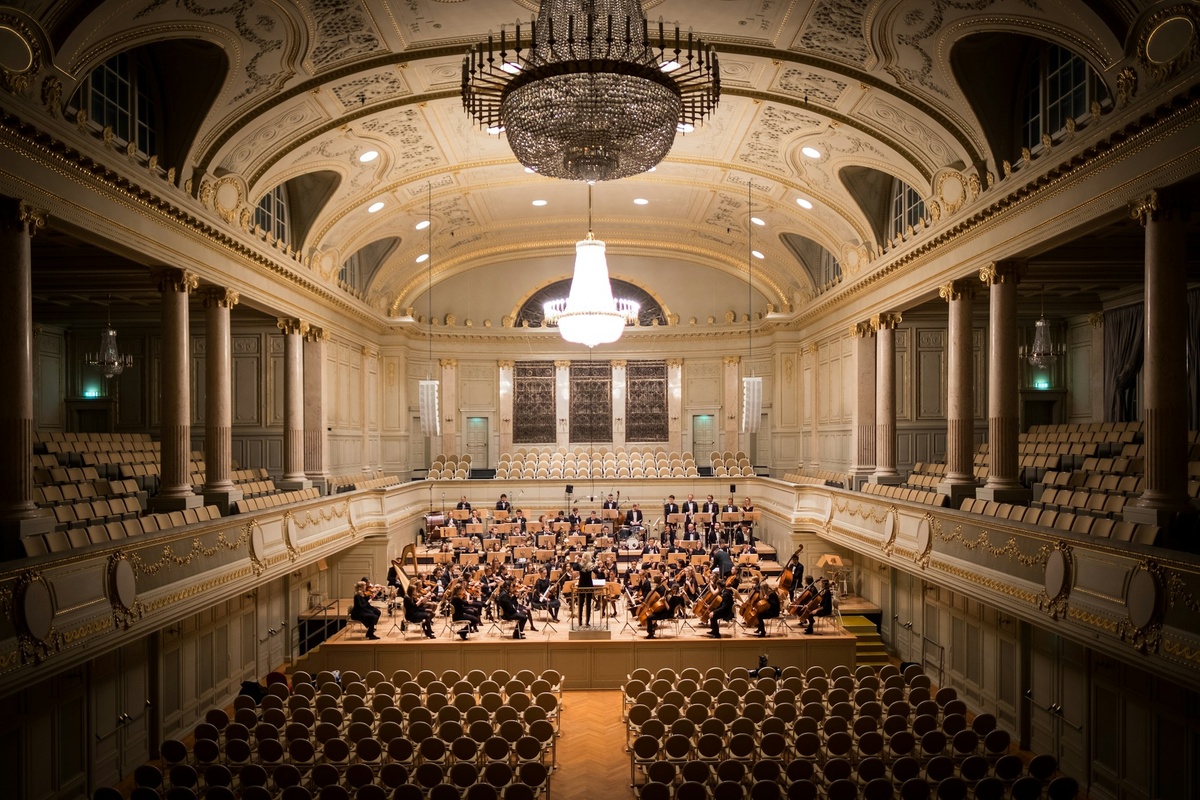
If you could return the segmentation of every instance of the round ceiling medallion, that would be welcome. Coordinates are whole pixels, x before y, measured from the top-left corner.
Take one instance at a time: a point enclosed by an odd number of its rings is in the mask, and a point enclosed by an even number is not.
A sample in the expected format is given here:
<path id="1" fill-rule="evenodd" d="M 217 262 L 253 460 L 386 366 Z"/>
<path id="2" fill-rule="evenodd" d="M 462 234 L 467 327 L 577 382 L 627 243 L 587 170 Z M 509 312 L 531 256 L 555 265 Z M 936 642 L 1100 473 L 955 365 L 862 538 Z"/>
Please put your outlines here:
<path id="1" fill-rule="evenodd" d="M 1166 19 L 1155 27 L 1147 38 L 1145 47 L 1146 57 L 1151 63 L 1160 65 L 1169 63 L 1185 53 L 1190 46 L 1195 35 L 1195 28 L 1191 19 L 1182 15 Z"/>
<path id="2" fill-rule="evenodd" d="M 19 32 L 8 26 L 0 26 L 0 67 L 10 72 L 19 74 L 27 71 L 33 66 L 34 58 L 33 52 L 29 44 Z"/>
<path id="3" fill-rule="evenodd" d="M 30 637 L 38 641 L 44 641 L 51 632 L 54 615 L 53 603 L 48 585 L 38 577 L 26 583 L 21 592 L 19 602 L 22 622 Z"/>
<path id="4" fill-rule="evenodd" d="M 129 560 L 123 555 L 115 556 L 110 565 L 110 599 L 114 604 L 127 611 L 132 609 L 136 601 L 137 585 L 135 572 Z"/>
<path id="5" fill-rule="evenodd" d="M 1161 588 L 1155 574 L 1141 566 L 1132 575 L 1129 582 L 1126 598 L 1126 605 L 1130 622 L 1136 629 L 1141 630 L 1146 628 L 1156 621 L 1161 605 Z"/>
<path id="6" fill-rule="evenodd" d="M 1070 574 L 1071 568 L 1068 554 L 1063 549 L 1055 549 L 1049 553 L 1046 564 L 1044 576 L 1044 589 L 1046 596 L 1053 599 L 1062 597 L 1069 592 L 1071 578 Z"/>

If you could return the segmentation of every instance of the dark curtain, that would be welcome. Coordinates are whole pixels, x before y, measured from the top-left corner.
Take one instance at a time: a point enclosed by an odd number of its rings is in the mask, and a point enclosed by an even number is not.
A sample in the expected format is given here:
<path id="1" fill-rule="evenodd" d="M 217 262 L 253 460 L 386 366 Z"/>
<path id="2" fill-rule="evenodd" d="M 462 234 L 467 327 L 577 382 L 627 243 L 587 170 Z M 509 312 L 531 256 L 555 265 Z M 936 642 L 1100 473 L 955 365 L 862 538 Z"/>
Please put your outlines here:
<path id="1" fill-rule="evenodd" d="M 1189 430 L 1194 431 L 1200 430 L 1200 288 L 1194 288 L 1187 293 L 1188 309 L 1187 363 L 1189 414 Z"/>
<path id="2" fill-rule="evenodd" d="M 1121 422 L 1136 420 L 1136 382 L 1143 363 L 1144 339 L 1144 304 L 1138 304 L 1104 311 L 1104 386 L 1106 406 L 1106 421 Z"/>

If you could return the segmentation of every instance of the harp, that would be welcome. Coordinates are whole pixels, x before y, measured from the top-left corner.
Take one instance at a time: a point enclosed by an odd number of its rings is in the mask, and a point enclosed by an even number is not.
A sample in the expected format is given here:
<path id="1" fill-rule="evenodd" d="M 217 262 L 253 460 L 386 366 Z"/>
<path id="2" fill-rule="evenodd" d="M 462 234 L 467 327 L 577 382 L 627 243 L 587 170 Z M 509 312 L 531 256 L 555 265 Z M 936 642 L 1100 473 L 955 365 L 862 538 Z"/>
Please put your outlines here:
<path id="1" fill-rule="evenodd" d="M 419 569 L 415 544 L 409 543 L 403 548 L 399 558 L 392 560 L 392 564 L 396 567 L 398 579 L 403 593 L 407 593 L 411 581 L 419 575 Z M 407 562 L 411 562 L 411 573 L 406 566 Z"/>

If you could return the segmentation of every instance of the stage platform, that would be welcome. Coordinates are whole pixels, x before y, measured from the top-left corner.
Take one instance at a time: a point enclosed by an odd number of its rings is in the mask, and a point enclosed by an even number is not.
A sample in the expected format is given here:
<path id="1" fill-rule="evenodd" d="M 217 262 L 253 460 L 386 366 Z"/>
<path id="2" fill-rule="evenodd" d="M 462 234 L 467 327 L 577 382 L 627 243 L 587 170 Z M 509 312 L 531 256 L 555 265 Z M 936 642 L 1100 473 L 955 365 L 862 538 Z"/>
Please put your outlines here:
<path id="1" fill-rule="evenodd" d="M 829 623 L 818 623 L 816 636 L 803 635 L 793 625 L 781 630 L 769 623 L 770 636 L 761 639 L 735 622 L 732 636 L 727 622 L 720 640 L 709 638 L 696 619 L 677 633 L 675 624 L 661 626 L 654 640 L 646 640 L 644 628 L 632 634 L 622 615 L 610 621 L 611 639 L 570 640 L 568 622 L 555 623 L 555 632 L 544 628 L 541 620 L 536 621 L 537 633 L 527 631 L 525 640 L 513 640 L 510 634 L 489 633 L 488 621 L 465 642 L 451 632 L 443 633 L 444 623 L 439 620 L 433 629 L 440 634 L 436 640 L 425 639 L 417 625 L 402 633 L 385 614 L 376 630 L 381 639 L 368 642 L 360 625 L 341 630 L 302 659 L 296 667 L 313 672 L 322 669 L 353 669 L 362 674 L 375 669 L 387 675 L 400 668 L 414 673 L 425 668 L 439 673 L 452 669 L 464 673 L 472 669 L 543 670 L 554 668 L 566 676 L 568 689 L 619 689 L 632 669 L 670 667 L 678 670 L 688 667 L 755 668 L 759 655 L 766 655 L 772 667 L 820 665 L 828 670 L 839 664 L 854 666 L 856 655 L 856 637 Z"/>

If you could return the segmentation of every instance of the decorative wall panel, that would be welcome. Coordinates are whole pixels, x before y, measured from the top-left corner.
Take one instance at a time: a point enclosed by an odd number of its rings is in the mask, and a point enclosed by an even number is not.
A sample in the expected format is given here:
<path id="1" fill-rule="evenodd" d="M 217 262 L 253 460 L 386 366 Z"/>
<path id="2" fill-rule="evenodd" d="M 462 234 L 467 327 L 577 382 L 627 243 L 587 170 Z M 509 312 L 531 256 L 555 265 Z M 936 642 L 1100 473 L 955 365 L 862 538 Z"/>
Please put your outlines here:
<path id="1" fill-rule="evenodd" d="M 514 401 L 513 444 L 525 444 L 554 442 L 556 438 L 556 427 L 555 366 L 553 362 L 540 362 L 518 361 L 514 367 L 513 387 Z"/>
<path id="2" fill-rule="evenodd" d="M 570 367 L 569 441 L 578 443 L 612 441 L 613 436 L 612 393 L 612 368 L 610 363 L 573 362 Z"/>
<path id="3" fill-rule="evenodd" d="M 665 442 L 669 440 L 667 383 L 667 369 L 665 361 L 630 361 L 627 366 L 626 423 L 626 440 L 632 442 Z"/>

